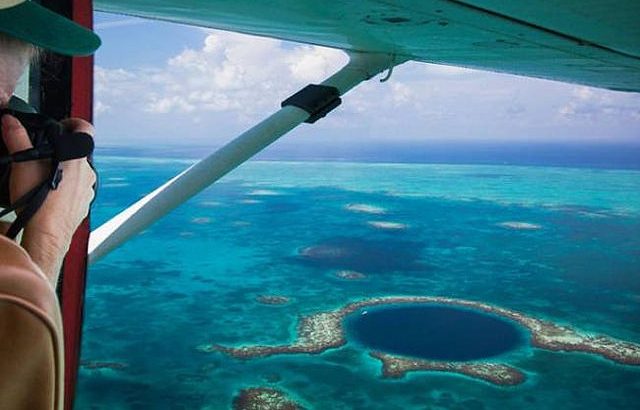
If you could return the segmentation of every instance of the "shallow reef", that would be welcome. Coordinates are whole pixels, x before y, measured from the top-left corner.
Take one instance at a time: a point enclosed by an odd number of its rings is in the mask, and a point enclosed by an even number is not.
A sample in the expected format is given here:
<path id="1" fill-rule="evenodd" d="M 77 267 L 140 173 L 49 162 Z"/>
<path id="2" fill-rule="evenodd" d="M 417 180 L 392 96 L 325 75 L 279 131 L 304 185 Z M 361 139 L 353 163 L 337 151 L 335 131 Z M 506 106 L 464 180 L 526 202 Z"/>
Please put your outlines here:
<path id="1" fill-rule="evenodd" d="M 267 305 L 282 305 L 286 304 L 290 302 L 290 298 L 285 296 L 279 295 L 260 295 L 256 297 L 256 301 L 259 303 Z"/>
<path id="2" fill-rule="evenodd" d="M 341 347 L 347 343 L 344 320 L 347 316 L 365 307 L 406 304 L 434 304 L 467 308 L 493 314 L 514 321 L 530 332 L 530 342 L 533 347 L 550 351 L 579 352 L 593 354 L 617 363 L 627 365 L 640 365 L 640 344 L 620 340 L 604 335 L 592 335 L 567 326 L 563 326 L 515 311 L 475 301 L 431 296 L 396 296 L 392 297 L 378 297 L 352 302 L 332 311 L 318 313 L 303 317 L 299 321 L 297 328 L 297 336 L 293 343 L 286 345 L 248 345 L 236 347 L 223 346 L 215 344 L 198 346 L 197 350 L 204 352 L 218 351 L 239 359 L 248 359 L 279 354 L 294 354 L 298 353 L 319 354 L 329 349 Z M 412 359 L 376 352 L 370 354 L 383 362 L 383 377 L 401 377 L 409 371 L 425 370 L 457 373 L 484 380 L 495 384 L 510 385 L 522 383 L 526 377 L 519 370 L 504 364 L 493 363 L 489 361 L 465 362 L 447 362 Z"/>
<path id="3" fill-rule="evenodd" d="M 351 270 L 340 270 L 335 273 L 336 277 L 340 279 L 347 280 L 360 280 L 365 279 L 368 277 L 363 273 Z"/>
<path id="4" fill-rule="evenodd" d="M 388 230 L 404 230 L 408 228 L 408 225 L 403 223 L 387 221 L 370 221 L 366 223 L 372 227 L 377 229 Z"/>
<path id="5" fill-rule="evenodd" d="M 107 361 L 98 361 L 84 360 L 80 362 L 80 366 L 85 369 L 94 370 L 100 369 L 123 370 L 128 368 L 129 366 L 128 364 L 123 362 Z"/>
<path id="6" fill-rule="evenodd" d="M 503 222 L 498 224 L 498 226 L 508 229 L 519 230 L 538 230 L 542 229 L 542 225 L 527 222 L 513 221 Z"/>
<path id="7" fill-rule="evenodd" d="M 382 371 L 383 377 L 388 378 L 403 378 L 408 372 L 415 371 L 433 371 L 455 373 L 482 380 L 496 385 L 509 386 L 521 384 L 526 380 L 524 373 L 514 367 L 505 364 L 482 362 L 447 362 L 415 359 L 411 358 L 392 355 L 380 352 L 371 352 L 370 356 L 380 360 L 383 366 Z"/>
<path id="8" fill-rule="evenodd" d="M 234 398 L 232 406 L 233 410 L 302 410 L 303 408 L 300 404 L 290 399 L 286 393 L 277 389 L 266 387 L 254 387 L 241 390 L 238 395 Z"/>

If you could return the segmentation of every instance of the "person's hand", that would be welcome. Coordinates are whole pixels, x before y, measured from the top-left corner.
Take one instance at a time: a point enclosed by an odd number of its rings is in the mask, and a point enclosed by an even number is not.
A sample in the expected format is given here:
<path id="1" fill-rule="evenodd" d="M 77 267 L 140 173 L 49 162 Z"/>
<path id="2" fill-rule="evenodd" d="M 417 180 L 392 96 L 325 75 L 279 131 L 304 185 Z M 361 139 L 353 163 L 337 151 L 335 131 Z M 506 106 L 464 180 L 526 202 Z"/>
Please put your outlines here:
<path id="1" fill-rule="evenodd" d="M 55 283 L 64 257 L 69 247 L 73 234 L 78 226 L 88 214 L 90 204 L 94 196 L 93 186 L 96 181 L 95 173 L 85 158 L 62 162 L 62 180 L 56 190 L 49 191 L 47 198 L 25 227 L 22 241 L 22 245 L 49 278 Z M 12 202 L 18 199 L 50 175 L 50 161 L 29 161 L 12 164 L 10 182 L 10 194 Z M 10 154 L 33 147 L 26 131 L 17 119 L 6 114 L 2 119 L 2 137 Z M 93 127 L 86 121 L 79 119 L 70 119 L 62 122 L 67 132 L 82 132 L 93 135 Z"/>
<path id="2" fill-rule="evenodd" d="M 11 177 L 9 183 L 10 201 L 13 203 L 40 183 L 48 176 L 50 171 L 49 160 L 42 160 L 38 161 L 30 161 L 15 163 L 11 165 Z M 12 154 L 33 147 L 25 129 L 19 121 L 11 115 L 7 114 L 2 117 L 2 137 L 9 153 Z"/>
<path id="3" fill-rule="evenodd" d="M 50 191 L 41 207 L 25 227 L 25 239 L 29 231 L 50 236 L 63 242 L 70 242 L 71 238 L 79 224 L 84 220 L 88 213 L 90 204 L 94 197 L 93 185 L 96 181 L 96 175 L 85 157 L 62 162 L 62 180 L 57 188 Z M 94 130 L 92 125 L 82 119 L 69 119 L 62 122 L 66 132 L 83 132 L 93 136 Z M 24 178 L 21 171 L 15 178 Z M 47 167 L 47 177 L 51 168 Z M 11 177 L 13 178 L 13 169 Z"/>

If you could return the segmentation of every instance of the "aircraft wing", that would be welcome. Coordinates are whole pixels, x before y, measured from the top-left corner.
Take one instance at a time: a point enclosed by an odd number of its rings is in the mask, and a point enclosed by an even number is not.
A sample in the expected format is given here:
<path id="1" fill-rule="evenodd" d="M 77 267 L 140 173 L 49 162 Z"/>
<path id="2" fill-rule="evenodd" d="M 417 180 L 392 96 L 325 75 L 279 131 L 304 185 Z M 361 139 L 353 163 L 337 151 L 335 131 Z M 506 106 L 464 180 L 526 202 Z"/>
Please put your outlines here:
<path id="1" fill-rule="evenodd" d="M 97 10 L 163 20 L 356 51 L 392 53 L 417 61 L 466 67 L 549 79 L 623 91 L 640 91 L 640 0 L 564 0 L 560 1 L 538 0 L 337 0 L 329 1 L 307 0 L 93 0 Z"/>

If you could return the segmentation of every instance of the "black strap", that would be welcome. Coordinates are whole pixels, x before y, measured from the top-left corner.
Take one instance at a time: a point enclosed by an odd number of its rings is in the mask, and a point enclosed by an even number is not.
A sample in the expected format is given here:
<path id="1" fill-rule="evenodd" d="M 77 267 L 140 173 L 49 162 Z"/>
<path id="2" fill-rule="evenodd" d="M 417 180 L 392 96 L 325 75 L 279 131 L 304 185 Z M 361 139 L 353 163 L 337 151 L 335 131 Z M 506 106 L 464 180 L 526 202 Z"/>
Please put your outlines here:
<path id="1" fill-rule="evenodd" d="M 44 144 L 31 148 L 0 157 L 0 165 L 12 163 L 51 158 L 59 162 L 86 157 L 92 154 L 94 147 L 94 143 L 92 137 L 86 133 L 79 132 L 77 133 L 67 133 L 56 136 L 50 138 L 51 144 Z"/>
<path id="2" fill-rule="evenodd" d="M 7 165 L 11 163 L 31 161 L 31 160 L 35 160 L 51 158 L 53 154 L 53 149 L 49 147 L 41 147 L 39 148 L 31 148 L 24 150 L 16 152 L 13 154 L 2 156 L 0 158 L 0 165 Z"/>
<path id="3" fill-rule="evenodd" d="M 9 228 L 6 234 L 10 239 L 14 239 L 18 234 L 26 225 L 31 218 L 39 209 L 45 200 L 49 191 L 48 180 L 36 187 L 35 195 L 31 199 L 22 209 L 18 214 L 16 218 Z"/>
<path id="4" fill-rule="evenodd" d="M 62 178 L 62 169 L 60 163 L 56 162 L 52 168 L 52 172 L 47 179 L 25 194 L 9 207 L 0 212 L 1 217 L 22 207 L 16 218 L 7 231 L 6 236 L 12 239 L 14 239 L 43 204 L 50 190 L 56 189 Z"/>
<path id="5" fill-rule="evenodd" d="M 25 194 L 20 198 L 14 202 L 11 206 L 4 208 L 0 213 L 0 218 L 3 217 L 17 209 L 18 209 L 26 205 L 36 194 L 39 189 L 40 189 L 41 185 L 45 185 L 47 181 L 44 181 Z"/>

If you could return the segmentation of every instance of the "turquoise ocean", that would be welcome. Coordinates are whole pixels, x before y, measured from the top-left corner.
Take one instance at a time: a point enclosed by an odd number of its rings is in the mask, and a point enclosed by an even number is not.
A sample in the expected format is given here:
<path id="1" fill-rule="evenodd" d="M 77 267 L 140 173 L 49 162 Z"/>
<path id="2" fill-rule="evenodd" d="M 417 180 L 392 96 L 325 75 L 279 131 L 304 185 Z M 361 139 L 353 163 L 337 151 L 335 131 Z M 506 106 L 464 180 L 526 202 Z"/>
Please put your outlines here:
<path id="1" fill-rule="evenodd" d="M 303 161 L 252 161 L 245 164 L 94 265 L 89 269 L 81 360 L 112 365 L 81 367 L 76 405 L 78 409 L 228 409 L 240 388 L 265 386 L 281 389 L 309 409 L 634 409 L 640 397 L 640 367 L 619 365 L 593 355 L 544 351 L 524 345 L 509 354 L 508 363 L 524 371 L 528 381 L 516 387 L 499 387 L 463 376 L 443 373 L 414 372 L 395 380 L 381 378 L 380 364 L 359 344 L 350 340 L 344 347 L 316 355 L 282 355 L 244 361 L 196 350 L 199 345 L 285 344 L 293 340 L 299 316 L 337 308 L 353 300 L 386 295 L 432 295 L 469 299 L 497 305 L 592 332 L 640 343 L 640 170 L 630 169 L 518 165 Z M 92 226 L 97 227 L 194 161 L 113 150 L 96 155 L 101 187 L 93 209 Z M 315 245 L 343 249 L 349 258 L 307 261 L 299 253 Z M 281 295 L 291 299 L 286 305 L 263 305 L 256 300 L 259 295 Z M 365 279 L 349 281 L 335 276 L 342 269 L 366 274 Z"/>

